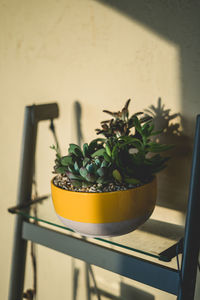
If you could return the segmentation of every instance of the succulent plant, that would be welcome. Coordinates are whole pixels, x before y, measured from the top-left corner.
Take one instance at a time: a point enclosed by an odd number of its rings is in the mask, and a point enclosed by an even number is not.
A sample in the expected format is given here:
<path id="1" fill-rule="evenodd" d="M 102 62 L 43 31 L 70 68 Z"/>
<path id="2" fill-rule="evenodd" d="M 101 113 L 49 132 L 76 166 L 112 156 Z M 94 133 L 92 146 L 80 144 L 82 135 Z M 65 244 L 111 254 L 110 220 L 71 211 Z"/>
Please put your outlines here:
<path id="1" fill-rule="evenodd" d="M 105 184 L 109 182 L 111 177 L 110 175 L 111 169 L 111 164 L 105 160 L 103 155 L 104 149 L 103 147 L 104 139 L 94 139 L 89 145 L 86 143 L 84 144 L 82 150 L 78 145 L 74 144 L 69 144 L 68 155 L 61 157 L 57 152 L 57 157 L 55 162 L 54 171 L 55 173 L 59 173 L 68 177 L 73 186 L 80 187 L 80 186 L 85 187 L 91 186 L 95 183 L 100 184 Z M 55 146 L 51 147 L 55 150 L 57 150 Z"/>
<path id="2" fill-rule="evenodd" d="M 158 143 L 151 138 L 161 133 L 163 131 L 154 131 L 154 126 L 152 117 L 143 115 L 142 112 L 135 113 L 129 119 L 129 114 L 128 107 L 131 100 L 128 100 L 122 110 L 118 112 L 112 112 L 105 110 L 103 111 L 114 117 L 110 120 L 101 122 L 102 129 L 96 129 L 97 134 L 102 134 L 106 137 L 102 139 L 99 138 L 92 141 L 89 144 L 85 143 L 82 148 L 75 144 L 69 144 L 68 155 L 62 157 L 56 146 L 51 147 L 56 151 L 56 157 L 54 169 L 54 173 L 60 174 L 67 177 L 70 183 L 75 187 L 89 187 L 95 184 L 105 185 L 109 183 L 127 184 L 128 185 L 143 184 L 151 180 L 155 174 L 165 168 L 169 157 L 162 157 L 159 153 L 168 150 L 173 146 Z"/>

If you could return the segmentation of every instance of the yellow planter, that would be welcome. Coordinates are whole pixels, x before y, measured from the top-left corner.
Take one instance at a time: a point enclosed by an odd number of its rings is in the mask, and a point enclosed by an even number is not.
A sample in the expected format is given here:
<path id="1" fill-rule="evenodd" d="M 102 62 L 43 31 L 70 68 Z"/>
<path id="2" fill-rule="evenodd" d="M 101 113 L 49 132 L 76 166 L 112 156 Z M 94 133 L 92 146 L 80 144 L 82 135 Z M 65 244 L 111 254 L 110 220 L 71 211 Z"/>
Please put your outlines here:
<path id="1" fill-rule="evenodd" d="M 148 219 L 152 213 L 154 209 L 156 201 L 156 178 L 154 178 L 152 182 L 136 188 L 121 191 L 98 193 L 74 192 L 65 190 L 56 186 L 51 181 L 52 198 L 55 210 L 60 220 L 68 227 L 69 227 L 83 235 L 90 236 L 115 236 L 124 234 L 134 230 Z"/>

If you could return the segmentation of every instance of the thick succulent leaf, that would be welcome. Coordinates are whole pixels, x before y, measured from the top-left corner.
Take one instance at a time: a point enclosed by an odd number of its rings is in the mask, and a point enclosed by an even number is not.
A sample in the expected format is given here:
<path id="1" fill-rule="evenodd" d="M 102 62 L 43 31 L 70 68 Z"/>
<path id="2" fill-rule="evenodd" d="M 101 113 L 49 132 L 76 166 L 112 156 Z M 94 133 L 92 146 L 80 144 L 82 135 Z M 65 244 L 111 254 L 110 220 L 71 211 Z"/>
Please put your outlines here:
<path id="1" fill-rule="evenodd" d="M 96 150 L 100 148 L 98 147 L 102 147 L 102 146 L 105 141 L 106 140 L 102 138 L 99 138 L 92 140 L 89 145 L 88 148 L 88 152 L 90 155 Z"/>
<path id="2" fill-rule="evenodd" d="M 73 186 L 78 188 L 82 186 L 82 181 L 78 180 L 70 180 Z"/>
<path id="3" fill-rule="evenodd" d="M 99 149 L 92 154 L 91 157 L 94 158 L 97 156 L 104 156 L 105 150 L 106 149 L 102 148 L 100 149 Z"/>
<path id="4" fill-rule="evenodd" d="M 104 159 L 101 164 L 101 167 L 108 167 L 108 165 L 109 163 Z"/>
<path id="5" fill-rule="evenodd" d="M 62 162 L 60 163 L 64 166 L 67 166 L 72 164 L 73 162 L 73 160 L 71 156 L 63 156 L 60 161 Z"/>
<path id="6" fill-rule="evenodd" d="M 92 163 L 91 163 L 87 165 L 86 168 L 89 173 L 94 173 L 96 170 L 96 165 L 95 165 Z"/>
<path id="7" fill-rule="evenodd" d="M 70 172 L 74 173 L 75 171 L 73 165 L 71 165 L 67 167 L 67 170 Z"/>
<path id="8" fill-rule="evenodd" d="M 71 154 L 73 154 L 78 157 L 83 157 L 83 155 L 81 149 L 78 145 L 74 144 L 70 144 L 69 147 L 68 152 Z"/>
<path id="9" fill-rule="evenodd" d="M 97 183 L 104 184 L 108 183 L 108 180 L 104 177 L 98 177 L 98 179 L 96 181 Z"/>
<path id="10" fill-rule="evenodd" d="M 95 163 L 98 168 L 101 164 L 101 160 L 98 158 L 96 158 L 94 162 L 95 162 Z"/>
<path id="11" fill-rule="evenodd" d="M 82 183 L 82 187 L 85 188 L 89 187 L 94 184 L 92 183 L 87 181 L 83 181 Z"/>
<path id="12" fill-rule="evenodd" d="M 89 151 L 88 150 L 88 145 L 86 142 L 83 146 L 83 154 L 84 156 L 88 156 L 89 152 L 88 154 Z"/>
<path id="13" fill-rule="evenodd" d="M 113 161 L 114 160 L 115 160 L 118 154 L 119 150 L 118 145 L 115 145 L 112 150 L 111 156 Z"/>
<path id="14" fill-rule="evenodd" d="M 120 173 L 116 168 L 115 170 L 113 170 L 112 174 L 115 179 L 119 182 L 122 182 L 122 177 Z"/>
<path id="15" fill-rule="evenodd" d="M 96 181 L 96 176 L 93 174 L 88 173 L 85 177 L 85 178 L 88 182 L 92 182 L 92 183 Z"/>
<path id="16" fill-rule="evenodd" d="M 74 164 L 74 169 L 76 173 L 79 173 L 79 166 L 77 162 L 77 160 Z"/>
<path id="17" fill-rule="evenodd" d="M 55 167 L 55 172 L 61 174 L 62 174 L 66 173 L 67 169 L 66 167 L 62 166 L 58 167 Z"/>
<path id="18" fill-rule="evenodd" d="M 86 157 L 87 158 L 84 158 L 82 165 L 83 163 L 83 167 L 85 167 L 90 161 L 90 159 Z"/>
<path id="19" fill-rule="evenodd" d="M 105 148 L 107 154 L 109 155 L 107 156 L 111 156 L 112 153 L 110 148 L 107 142 Z"/>
<path id="20" fill-rule="evenodd" d="M 99 168 L 97 170 L 97 174 L 101 177 L 105 176 L 107 169 L 104 167 Z"/>
<path id="21" fill-rule="evenodd" d="M 76 156 L 80 159 L 83 158 L 83 154 L 81 150 L 78 148 L 77 147 L 74 151 Z"/>
<path id="22" fill-rule="evenodd" d="M 66 173 L 70 180 L 81 180 L 82 179 L 81 176 L 68 171 Z"/>
<path id="23" fill-rule="evenodd" d="M 108 162 L 112 161 L 111 160 L 111 156 L 110 158 L 106 152 L 105 151 L 103 155 L 105 161 L 106 160 Z"/>
<path id="24" fill-rule="evenodd" d="M 81 176 L 85 178 L 86 178 L 86 177 L 88 173 L 87 169 L 85 167 L 81 167 L 79 171 Z"/>

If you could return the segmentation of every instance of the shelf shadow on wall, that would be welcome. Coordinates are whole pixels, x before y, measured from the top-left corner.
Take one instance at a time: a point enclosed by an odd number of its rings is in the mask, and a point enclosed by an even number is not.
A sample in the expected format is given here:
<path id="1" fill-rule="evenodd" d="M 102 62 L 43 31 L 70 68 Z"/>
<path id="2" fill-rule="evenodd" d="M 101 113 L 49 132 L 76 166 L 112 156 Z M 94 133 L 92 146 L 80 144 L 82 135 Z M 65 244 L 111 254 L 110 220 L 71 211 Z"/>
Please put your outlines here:
<path id="1" fill-rule="evenodd" d="M 155 299 L 154 295 L 153 295 L 148 292 L 146 292 L 133 286 L 128 285 L 122 282 L 120 282 L 120 296 L 116 296 L 111 293 L 107 291 L 102 289 L 98 289 L 98 294 L 99 292 L 100 297 L 103 297 L 103 299 L 112 300 L 133 300 L 131 299 L 138 300 L 153 300 Z M 96 292 L 94 288 L 92 286 L 90 289 L 91 294 L 96 295 Z"/>

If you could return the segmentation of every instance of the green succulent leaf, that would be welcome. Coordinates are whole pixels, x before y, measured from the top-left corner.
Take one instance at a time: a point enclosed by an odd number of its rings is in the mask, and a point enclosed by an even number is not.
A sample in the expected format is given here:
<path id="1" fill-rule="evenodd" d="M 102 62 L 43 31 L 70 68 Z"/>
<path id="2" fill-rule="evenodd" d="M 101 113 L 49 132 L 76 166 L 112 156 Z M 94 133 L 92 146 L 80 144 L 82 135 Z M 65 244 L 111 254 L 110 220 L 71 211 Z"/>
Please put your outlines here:
<path id="1" fill-rule="evenodd" d="M 97 174 L 101 177 L 105 176 L 106 172 L 107 169 L 104 167 L 99 168 L 97 170 Z"/>
<path id="2" fill-rule="evenodd" d="M 87 158 L 84 158 L 82 165 L 83 163 L 83 167 L 85 167 L 90 161 L 90 159 L 86 157 Z"/>
<path id="3" fill-rule="evenodd" d="M 86 168 L 89 173 L 91 173 L 95 172 L 96 166 L 92 163 L 91 163 L 87 165 Z"/>
<path id="4" fill-rule="evenodd" d="M 105 161 L 110 162 L 111 162 L 111 157 L 109 156 L 108 155 L 105 151 L 103 155 Z"/>
<path id="5" fill-rule="evenodd" d="M 67 168 L 63 166 L 64 167 L 61 166 L 59 167 L 55 167 L 55 172 L 58 173 L 62 174 L 66 173 L 67 169 Z"/>
<path id="6" fill-rule="evenodd" d="M 67 166 L 73 164 L 73 160 L 71 156 L 64 156 L 61 158 L 61 162 L 62 166 Z"/>
<path id="7" fill-rule="evenodd" d="M 70 180 L 81 180 L 82 179 L 81 176 L 68 171 L 66 173 Z"/>
<path id="8" fill-rule="evenodd" d="M 92 183 L 96 181 L 96 176 L 94 174 L 90 174 L 88 173 L 85 177 L 85 178 L 88 182 L 92 182 Z"/>
<path id="9" fill-rule="evenodd" d="M 88 149 L 89 147 L 87 143 L 86 142 L 83 146 L 83 153 L 84 157 L 88 155 L 89 154 L 88 151 L 89 153 Z"/>
<path id="10" fill-rule="evenodd" d="M 85 188 L 89 187 L 93 184 L 92 183 L 87 181 L 83 181 L 82 183 L 82 187 Z"/>
<path id="11" fill-rule="evenodd" d="M 98 139 L 93 139 L 95 140 L 91 141 L 88 147 L 88 152 L 90 155 L 95 151 L 100 148 L 102 148 L 102 146 L 105 141 L 105 139 L 101 138 L 96 138 Z"/>
<path id="12" fill-rule="evenodd" d="M 98 177 L 99 178 L 95 181 L 98 183 L 103 184 L 105 184 L 109 182 L 103 177 Z"/>
<path id="13" fill-rule="evenodd" d="M 78 188 L 82 186 L 82 181 L 80 180 L 76 180 L 72 179 L 71 182 L 73 186 Z"/>
<path id="14" fill-rule="evenodd" d="M 75 172 L 79 173 L 79 166 L 77 162 L 77 160 L 74 164 L 74 168 Z"/>
<path id="15" fill-rule="evenodd" d="M 113 170 L 112 174 L 115 179 L 119 182 L 122 182 L 122 177 L 120 173 L 116 168 L 115 170 Z"/>
<path id="16" fill-rule="evenodd" d="M 79 173 L 80 171 L 80 175 L 85 178 L 87 176 L 88 172 L 86 168 L 85 167 L 81 167 Z"/>
<path id="17" fill-rule="evenodd" d="M 100 149 L 99 149 L 92 154 L 91 157 L 94 158 L 97 156 L 104 156 L 105 150 L 106 149 L 102 148 Z"/>
<path id="18" fill-rule="evenodd" d="M 108 167 L 108 165 L 109 163 L 104 159 L 101 164 L 101 167 Z"/>
<path id="19" fill-rule="evenodd" d="M 70 144 L 69 147 L 68 152 L 71 154 L 73 154 L 78 157 L 83 157 L 83 155 L 81 149 L 78 145 L 74 144 Z"/>
<path id="20" fill-rule="evenodd" d="M 101 165 L 101 160 L 99 158 L 95 158 L 95 161 L 94 161 L 97 167 Z"/>
<path id="21" fill-rule="evenodd" d="M 71 165 L 67 167 L 67 170 L 70 172 L 75 173 L 75 171 L 73 165 Z"/>
<path id="22" fill-rule="evenodd" d="M 107 156 L 111 156 L 112 154 L 111 150 L 107 142 L 105 148 L 107 154 L 109 155 Z"/>

